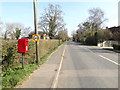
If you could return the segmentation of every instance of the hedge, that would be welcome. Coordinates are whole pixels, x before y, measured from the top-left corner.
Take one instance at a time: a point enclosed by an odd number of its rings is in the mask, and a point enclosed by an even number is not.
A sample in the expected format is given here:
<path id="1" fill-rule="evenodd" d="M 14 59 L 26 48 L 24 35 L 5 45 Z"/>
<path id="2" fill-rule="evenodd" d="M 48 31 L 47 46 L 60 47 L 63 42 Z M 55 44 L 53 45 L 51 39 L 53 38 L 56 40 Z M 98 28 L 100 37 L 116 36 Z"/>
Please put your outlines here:
<path id="1" fill-rule="evenodd" d="M 115 50 L 120 50 L 120 44 L 114 44 L 113 47 Z"/>

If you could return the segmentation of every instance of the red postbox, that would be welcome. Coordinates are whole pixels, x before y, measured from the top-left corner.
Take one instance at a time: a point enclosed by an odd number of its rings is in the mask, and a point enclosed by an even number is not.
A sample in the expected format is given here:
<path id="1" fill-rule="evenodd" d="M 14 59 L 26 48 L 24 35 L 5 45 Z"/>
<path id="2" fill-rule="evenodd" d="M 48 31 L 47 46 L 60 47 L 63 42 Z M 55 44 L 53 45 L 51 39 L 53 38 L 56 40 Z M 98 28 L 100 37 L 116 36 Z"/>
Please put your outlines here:
<path id="1" fill-rule="evenodd" d="M 28 53 L 28 39 L 19 39 L 18 42 L 18 53 Z"/>

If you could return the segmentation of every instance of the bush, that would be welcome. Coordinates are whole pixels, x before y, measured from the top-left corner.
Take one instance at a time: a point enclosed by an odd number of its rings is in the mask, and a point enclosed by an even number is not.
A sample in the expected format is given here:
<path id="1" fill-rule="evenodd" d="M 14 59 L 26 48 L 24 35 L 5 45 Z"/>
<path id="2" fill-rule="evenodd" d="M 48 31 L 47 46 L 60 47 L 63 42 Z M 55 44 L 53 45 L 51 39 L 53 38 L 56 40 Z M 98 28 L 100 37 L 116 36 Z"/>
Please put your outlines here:
<path id="1" fill-rule="evenodd" d="M 90 36 L 86 38 L 85 43 L 88 45 L 96 45 L 96 42 L 94 36 Z"/>
<path id="2" fill-rule="evenodd" d="M 113 47 L 115 50 L 120 50 L 120 44 L 114 44 Z"/>

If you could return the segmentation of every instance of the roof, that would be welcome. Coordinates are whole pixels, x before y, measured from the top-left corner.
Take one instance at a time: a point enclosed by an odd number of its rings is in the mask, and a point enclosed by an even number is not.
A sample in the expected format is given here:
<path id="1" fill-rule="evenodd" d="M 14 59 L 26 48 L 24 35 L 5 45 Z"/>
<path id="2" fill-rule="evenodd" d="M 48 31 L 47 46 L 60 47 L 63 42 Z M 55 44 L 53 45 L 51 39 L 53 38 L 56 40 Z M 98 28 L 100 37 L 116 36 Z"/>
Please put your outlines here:
<path id="1" fill-rule="evenodd" d="M 116 32 L 120 32 L 120 26 L 116 27 L 107 28 L 113 33 Z"/>

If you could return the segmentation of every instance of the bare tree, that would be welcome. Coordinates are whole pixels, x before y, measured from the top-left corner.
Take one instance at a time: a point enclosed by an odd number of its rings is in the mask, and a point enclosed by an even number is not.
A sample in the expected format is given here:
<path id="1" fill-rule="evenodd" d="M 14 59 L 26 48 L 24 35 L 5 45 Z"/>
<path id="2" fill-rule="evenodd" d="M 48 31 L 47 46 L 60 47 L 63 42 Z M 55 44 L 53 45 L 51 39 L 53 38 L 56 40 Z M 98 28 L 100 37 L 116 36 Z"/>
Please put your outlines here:
<path id="1" fill-rule="evenodd" d="M 61 40 L 64 41 L 68 39 L 68 33 L 67 29 L 66 29 L 59 31 L 58 34 L 59 39 L 63 39 Z"/>
<path id="2" fill-rule="evenodd" d="M 49 4 L 48 8 L 46 9 L 45 10 L 44 14 L 40 17 L 39 28 L 43 30 L 43 32 L 47 33 L 50 37 L 51 38 L 53 38 L 59 30 L 63 30 L 65 24 L 64 23 L 62 15 L 62 11 L 59 5 L 55 5 Z"/>
<path id="3" fill-rule="evenodd" d="M 13 35 L 14 34 L 10 35 L 12 31 L 13 34 L 13 30 L 14 26 L 12 23 L 5 23 L 5 28 L 4 39 L 6 39 L 10 36 L 8 35 L 13 36 Z"/>
<path id="4" fill-rule="evenodd" d="M 73 35 L 73 40 L 79 42 L 84 42 L 82 43 L 97 45 L 98 41 L 102 41 L 110 38 L 111 33 L 106 30 L 102 31 L 102 29 L 101 31 L 103 23 L 108 19 L 104 18 L 104 12 L 99 8 L 92 8 L 94 9 L 90 9 L 89 12 L 90 16 L 86 19 L 88 20 L 78 25 L 78 31 L 77 29 L 76 34 Z"/>
<path id="5" fill-rule="evenodd" d="M 94 9 L 90 9 L 89 12 L 90 16 L 88 18 L 88 22 L 90 22 L 92 27 L 92 29 L 101 29 L 102 24 L 108 19 L 104 18 L 104 12 L 99 8 L 92 8 Z"/>
<path id="6" fill-rule="evenodd" d="M 0 17 L 0 37 L 2 37 L 3 31 L 2 32 L 3 28 L 3 23 Z"/>
<path id="7" fill-rule="evenodd" d="M 16 30 L 19 30 L 17 29 L 22 30 L 23 29 L 23 25 L 19 23 L 7 23 L 6 22 L 5 27 L 4 39 L 7 39 L 8 37 L 12 39 L 15 39 L 17 35 L 15 34 L 18 34 Z M 19 32 L 19 34 L 20 34 L 20 33 Z"/>
<path id="8" fill-rule="evenodd" d="M 0 31 L 2 27 L 2 22 L 0 17 Z"/>
<path id="9" fill-rule="evenodd" d="M 22 31 L 22 32 L 21 36 L 24 37 L 28 37 L 28 35 L 32 29 L 30 28 L 32 27 L 25 27 Z"/>

